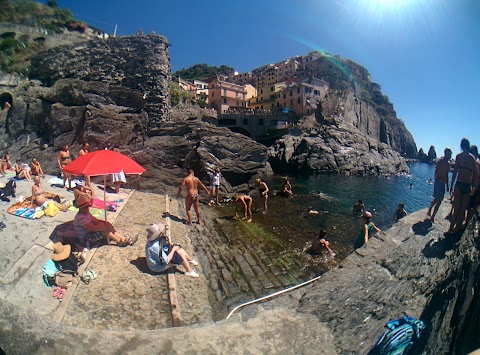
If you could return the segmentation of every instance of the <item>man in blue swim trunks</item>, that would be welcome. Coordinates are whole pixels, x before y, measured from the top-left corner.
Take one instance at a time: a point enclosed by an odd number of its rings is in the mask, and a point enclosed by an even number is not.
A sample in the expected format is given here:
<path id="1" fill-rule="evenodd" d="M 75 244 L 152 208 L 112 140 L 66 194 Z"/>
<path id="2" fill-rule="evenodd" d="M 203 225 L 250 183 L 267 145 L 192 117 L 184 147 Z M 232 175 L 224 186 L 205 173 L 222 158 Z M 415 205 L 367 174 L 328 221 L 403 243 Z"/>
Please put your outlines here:
<path id="1" fill-rule="evenodd" d="M 450 166 L 449 160 L 450 161 L 452 154 L 451 149 L 447 148 L 444 151 L 444 156 L 437 162 L 435 170 L 435 179 L 433 195 L 433 200 L 430 206 L 427 214 L 431 217 L 432 224 L 434 220 L 436 213 L 437 213 L 445 194 L 445 191 L 449 191 L 448 177 Z M 433 208 L 433 214 L 431 213 Z"/>

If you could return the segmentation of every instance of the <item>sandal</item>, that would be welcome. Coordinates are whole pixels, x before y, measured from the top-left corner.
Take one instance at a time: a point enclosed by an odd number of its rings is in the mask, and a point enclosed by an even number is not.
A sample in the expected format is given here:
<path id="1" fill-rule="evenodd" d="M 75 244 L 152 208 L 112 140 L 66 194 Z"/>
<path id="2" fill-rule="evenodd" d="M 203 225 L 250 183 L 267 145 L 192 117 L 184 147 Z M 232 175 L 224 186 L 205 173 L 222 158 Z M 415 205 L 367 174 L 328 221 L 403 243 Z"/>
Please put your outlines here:
<path id="1" fill-rule="evenodd" d="M 136 243 L 138 239 L 138 235 L 137 235 L 132 238 L 128 237 L 129 242 L 127 243 L 131 246 L 132 246 Z"/>

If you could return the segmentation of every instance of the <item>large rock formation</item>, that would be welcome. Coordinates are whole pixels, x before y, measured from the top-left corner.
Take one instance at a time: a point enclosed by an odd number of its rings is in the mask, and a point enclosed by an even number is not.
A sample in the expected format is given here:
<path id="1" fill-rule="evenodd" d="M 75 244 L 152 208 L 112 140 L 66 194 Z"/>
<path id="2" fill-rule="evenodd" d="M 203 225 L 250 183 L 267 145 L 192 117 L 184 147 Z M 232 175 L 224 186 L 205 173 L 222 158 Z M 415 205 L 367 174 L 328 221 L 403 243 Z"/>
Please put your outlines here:
<path id="1" fill-rule="evenodd" d="M 229 192 L 235 186 L 247 183 L 257 174 L 266 174 L 271 172 L 267 159 L 267 148 L 249 138 L 201 121 L 201 112 L 194 116 L 194 110 L 186 117 L 177 112 L 174 119 L 163 123 L 156 129 L 147 130 L 149 115 L 144 111 L 145 101 L 140 94 L 122 87 L 117 87 L 98 82 L 88 82 L 70 79 L 57 80 L 53 87 L 44 87 L 35 81 L 24 81 L 17 84 L 14 90 L 9 89 L 10 95 L 16 99 L 8 112 L 3 140 L 4 144 L 8 144 L 12 158 L 21 157 L 23 161 L 29 161 L 35 156 L 42 164 L 46 173 L 57 174 L 56 155 L 63 144 L 70 144 L 72 155 L 76 155 L 83 141 L 88 141 L 93 149 L 116 149 L 130 156 L 147 169 L 146 173 L 138 180 L 131 178 L 134 186 L 150 191 L 162 193 L 175 191 L 171 188 L 179 184 L 187 168 L 193 168 L 200 177 L 206 179 L 206 172 L 219 165 L 226 180 L 225 189 Z"/>
<path id="2" fill-rule="evenodd" d="M 298 135 L 288 135 L 277 141 L 269 148 L 269 160 L 273 168 L 277 170 L 292 171 L 338 173 L 361 175 L 378 174 L 396 174 L 410 171 L 404 159 L 388 145 L 377 140 L 363 133 L 352 125 L 339 119 L 335 123 L 325 124 L 318 124 L 314 117 L 304 118 L 297 130 Z"/>
<path id="3" fill-rule="evenodd" d="M 149 115 L 148 127 L 156 128 L 161 121 L 167 119 L 170 108 L 170 85 L 171 81 L 170 62 L 168 51 L 169 43 L 165 37 L 156 35 L 150 36 L 141 36 L 119 37 L 104 39 L 95 39 L 79 44 L 60 46 L 40 53 L 31 59 L 30 78 L 38 79 L 48 86 L 53 85 L 57 80 L 65 78 L 73 78 L 85 81 L 99 81 L 110 85 L 123 87 L 139 93 L 145 100 L 144 108 Z"/>

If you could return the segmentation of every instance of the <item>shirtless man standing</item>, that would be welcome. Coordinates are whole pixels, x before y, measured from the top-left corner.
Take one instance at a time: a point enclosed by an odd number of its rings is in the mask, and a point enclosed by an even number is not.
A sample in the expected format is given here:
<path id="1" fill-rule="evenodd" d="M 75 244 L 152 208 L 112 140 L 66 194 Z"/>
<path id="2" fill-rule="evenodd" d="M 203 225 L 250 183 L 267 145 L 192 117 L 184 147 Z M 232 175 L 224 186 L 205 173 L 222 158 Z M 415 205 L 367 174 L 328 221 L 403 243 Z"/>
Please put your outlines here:
<path id="1" fill-rule="evenodd" d="M 434 219 L 437 212 L 444 198 L 445 192 L 449 190 L 448 176 L 450 168 L 449 160 L 451 159 L 452 153 L 451 149 L 447 148 L 444 151 L 444 156 L 437 162 L 434 175 L 435 182 L 434 183 L 433 200 L 431 204 L 427 213 L 431 218 L 431 222 L 434 223 Z M 433 208 L 433 214 L 431 213 Z"/>
<path id="2" fill-rule="evenodd" d="M 192 222 L 192 214 L 190 210 L 193 203 L 197 218 L 197 223 L 201 225 L 201 220 L 199 208 L 199 196 L 198 185 L 205 190 L 208 195 L 209 193 L 208 189 L 205 186 L 198 178 L 194 176 L 194 171 L 189 168 L 188 174 L 183 180 L 178 190 L 177 199 L 179 198 L 182 191 L 185 186 L 187 189 L 187 195 L 185 199 L 185 205 L 188 218 L 188 222 L 191 226 Z"/>
<path id="3" fill-rule="evenodd" d="M 447 233 L 455 233 L 461 229 L 465 218 L 465 211 L 467 210 L 470 197 L 475 192 L 478 181 L 478 175 L 476 163 L 474 156 L 469 152 L 470 148 L 470 142 L 464 137 L 461 142 L 461 146 L 462 152 L 456 156 L 454 170 L 450 187 L 450 193 L 453 189 L 453 202 L 454 214 L 449 229 Z"/>

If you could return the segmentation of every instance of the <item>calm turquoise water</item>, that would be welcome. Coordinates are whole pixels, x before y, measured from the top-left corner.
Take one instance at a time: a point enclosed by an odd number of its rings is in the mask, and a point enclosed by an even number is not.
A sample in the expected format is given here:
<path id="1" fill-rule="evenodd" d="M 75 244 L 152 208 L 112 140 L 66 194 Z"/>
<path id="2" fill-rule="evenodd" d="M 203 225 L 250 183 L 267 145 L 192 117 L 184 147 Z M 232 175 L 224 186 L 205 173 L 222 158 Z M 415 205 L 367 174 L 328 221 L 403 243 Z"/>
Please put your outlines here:
<path id="1" fill-rule="evenodd" d="M 414 163 L 410 165 L 411 173 L 407 176 L 394 176 L 390 177 L 368 176 L 317 175 L 305 177 L 290 177 L 295 196 L 288 198 L 271 195 L 268 202 L 269 209 L 267 214 L 254 213 L 254 221 L 273 233 L 290 245 L 292 251 L 301 256 L 322 227 L 328 232 L 328 239 L 341 260 L 353 251 L 353 245 L 361 226 L 361 221 L 359 217 L 352 214 L 352 207 L 359 199 L 363 200 L 366 207 L 373 215 L 372 220 L 378 227 L 385 229 L 393 225 L 393 215 L 399 202 L 404 202 L 407 212 L 412 212 L 428 207 L 432 199 L 433 185 L 429 180 L 434 177 L 434 166 L 423 163 Z M 272 191 L 279 190 L 281 184 L 280 176 L 266 182 Z M 321 215 L 314 215 L 308 214 L 309 206 L 319 211 L 327 211 Z"/>

